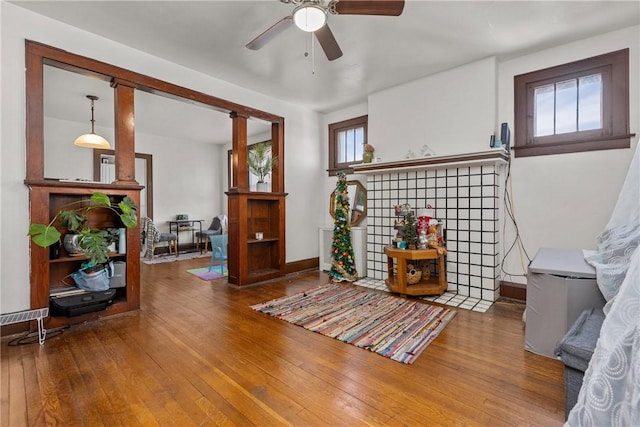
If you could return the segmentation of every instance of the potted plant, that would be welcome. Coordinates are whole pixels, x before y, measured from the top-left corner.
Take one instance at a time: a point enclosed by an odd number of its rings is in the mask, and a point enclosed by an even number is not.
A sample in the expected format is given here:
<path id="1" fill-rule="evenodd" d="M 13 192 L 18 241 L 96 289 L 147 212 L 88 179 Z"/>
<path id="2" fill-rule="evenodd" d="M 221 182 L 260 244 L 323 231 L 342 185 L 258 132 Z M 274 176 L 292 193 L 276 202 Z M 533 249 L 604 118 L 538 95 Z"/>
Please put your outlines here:
<path id="1" fill-rule="evenodd" d="M 371 163 L 374 155 L 375 149 L 371 144 L 365 143 L 363 147 L 363 154 L 362 159 L 363 163 Z"/>
<path id="2" fill-rule="evenodd" d="M 82 251 L 90 260 L 92 264 L 101 264 L 107 262 L 109 251 L 108 246 L 114 241 L 115 235 L 114 229 L 97 229 L 89 227 L 88 218 L 88 213 L 95 209 L 108 209 L 118 214 L 124 226 L 131 229 L 137 225 L 137 206 L 131 198 L 125 197 L 116 205 L 112 205 L 108 196 L 100 192 L 92 193 L 88 206 L 85 200 L 80 200 L 69 203 L 55 215 L 49 224 L 43 224 L 31 223 L 28 234 L 36 245 L 43 247 L 48 247 L 60 241 L 61 234 L 53 224 L 59 219 L 61 224 L 71 233 L 76 233 L 75 241 Z"/>
<path id="3" fill-rule="evenodd" d="M 257 187 L 258 191 L 266 191 L 267 187 L 266 188 L 265 178 L 271 173 L 274 166 L 277 162 L 277 156 L 273 156 L 271 153 L 271 142 L 262 142 L 253 145 L 248 152 L 248 167 L 250 172 L 258 177 Z"/>

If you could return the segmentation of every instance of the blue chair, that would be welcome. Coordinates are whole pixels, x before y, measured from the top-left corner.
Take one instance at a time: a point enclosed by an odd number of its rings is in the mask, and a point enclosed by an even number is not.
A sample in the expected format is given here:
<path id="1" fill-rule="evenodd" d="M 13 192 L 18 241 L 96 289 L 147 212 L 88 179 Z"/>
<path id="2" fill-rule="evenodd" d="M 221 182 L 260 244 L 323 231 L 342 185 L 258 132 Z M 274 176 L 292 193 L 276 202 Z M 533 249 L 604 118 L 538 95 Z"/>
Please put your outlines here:
<path id="1" fill-rule="evenodd" d="M 227 258 L 228 234 L 222 234 L 218 235 L 209 235 L 209 239 L 211 244 L 212 251 L 211 260 L 209 271 L 216 267 L 216 259 L 220 260 L 219 261 L 219 270 L 220 274 L 224 274 L 224 262 Z"/>

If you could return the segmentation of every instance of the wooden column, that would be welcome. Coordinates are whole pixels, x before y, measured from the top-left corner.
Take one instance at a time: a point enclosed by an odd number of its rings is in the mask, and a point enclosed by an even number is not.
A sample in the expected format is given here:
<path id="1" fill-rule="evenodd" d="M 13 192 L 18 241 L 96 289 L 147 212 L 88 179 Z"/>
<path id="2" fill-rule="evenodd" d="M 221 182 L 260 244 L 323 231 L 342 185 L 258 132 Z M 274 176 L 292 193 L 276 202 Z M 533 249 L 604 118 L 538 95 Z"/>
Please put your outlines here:
<path id="1" fill-rule="evenodd" d="M 232 112 L 230 116 L 232 120 L 232 159 L 233 169 L 232 180 L 234 187 L 241 191 L 249 191 L 248 169 L 247 160 L 247 116 L 237 112 Z"/>
<path id="2" fill-rule="evenodd" d="M 135 84 L 121 79 L 113 79 L 111 85 L 114 89 L 115 146 L 116 166 L 116 184 L 137 184 L 135 177 L 135 134 L 134 111 L 134 94 Z"/>
<path id="3" fill-rule="evenodd" d="M 284 118 L 279 121 L 272 123 L 272 155 L 279 157 L 276 166 L 272 172 L 272 192 L 279 193 L 284 192 Z"/>
<path id="4" fill-rule="evenodd" d="M 26 44 L 26 115 L 26 151 L 27 155 L 26 172 L 26 180 L 44 179 L 44 132 L 43 71 L 44 66 L 42 56 L 36 47 L 27 41 Z"/>

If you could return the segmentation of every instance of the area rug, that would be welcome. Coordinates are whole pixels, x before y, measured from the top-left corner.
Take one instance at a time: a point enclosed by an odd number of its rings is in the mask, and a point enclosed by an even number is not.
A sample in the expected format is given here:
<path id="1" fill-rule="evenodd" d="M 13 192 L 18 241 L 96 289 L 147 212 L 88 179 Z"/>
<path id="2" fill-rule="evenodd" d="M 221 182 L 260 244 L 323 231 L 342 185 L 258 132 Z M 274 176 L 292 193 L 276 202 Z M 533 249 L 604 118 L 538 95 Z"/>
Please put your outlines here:
<path id="1" fill-rule="evenodd" d="M 177 257 L 172 254 L 156 255 L 152 258 L 141 258 L 141 262 L 148 265 L 161 263 L 181 261 L 190 259 L 211 257 L 211 253 L 190 252 L 186 253 L 182 253 Z"/>
<path id="2" fill-rule="evenodd" d="M 380 293 L 351 285 L 337 284 L 331 284 L 251 306 L 255 310 L 313 331 L 374 352 L 390 359 L 407 364 L 412 364 L 426 348 L 455 316 L 455 311 L 446 308 Z"/>
<path id="3" fill-rule="evenodd" d="M 201 279 L 206 281 L 218 279 L 228 276 L 228 271 L 226 266 L 223 267 L 223 271 L 221 275 L 220 266 L 215 266 L 209 272 L 209 267 L 205 267 L 201 268 L 186 270 L 190 273 L 196 276 Z"/>

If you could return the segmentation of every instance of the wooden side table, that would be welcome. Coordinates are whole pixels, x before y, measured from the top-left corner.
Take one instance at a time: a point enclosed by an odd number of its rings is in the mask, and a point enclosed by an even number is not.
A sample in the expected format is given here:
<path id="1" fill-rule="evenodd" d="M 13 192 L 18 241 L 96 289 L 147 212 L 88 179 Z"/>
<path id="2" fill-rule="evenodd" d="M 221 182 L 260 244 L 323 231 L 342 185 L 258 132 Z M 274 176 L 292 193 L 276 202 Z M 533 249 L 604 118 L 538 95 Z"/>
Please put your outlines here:
<path id="1" fill-rule="evenodd" d="M 446 280 L 445 263 L 445 255 L 446 251 L 439 251 L 435 249 L 419 249 L 415 250 L 405 249 L 400 249 L 390 246 L 385 246 L 384 251 L 387 256 L 388 272 L 388 277 L 385 282 L 391 292 L 414 296 L 433 295 L 441 295 L 447 289 L 448 285 Z M 438 265 L 438 275 L 425 279 L 421 279 L 417 284 L 407 285 L 407 260 L 428 260 L 430 259 L 437 259 Z M 394 275 L 394 258 L 397 259 L 397 275 Z"/>

